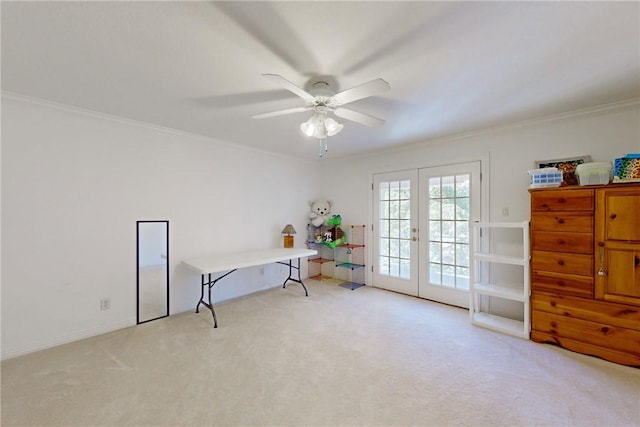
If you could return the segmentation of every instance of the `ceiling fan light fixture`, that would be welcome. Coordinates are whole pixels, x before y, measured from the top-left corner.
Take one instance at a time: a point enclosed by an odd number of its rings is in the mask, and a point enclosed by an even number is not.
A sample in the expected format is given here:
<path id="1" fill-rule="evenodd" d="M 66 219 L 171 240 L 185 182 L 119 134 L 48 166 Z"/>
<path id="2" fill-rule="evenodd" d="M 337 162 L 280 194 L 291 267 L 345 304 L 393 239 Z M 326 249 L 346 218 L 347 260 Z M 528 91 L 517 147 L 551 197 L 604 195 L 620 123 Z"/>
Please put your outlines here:
<path id="1" fill-rule="evenodd" d="M 343 129 L 344 125 L 339 123 L 333 119 L 329 117 L 328 117 L 324 119 L 324 124 L 328 136 L 333 136 L 340 132 Z"/>
<path id="2" fill-rule="evenodd" d="M 306 135 L 318 139 L 324 139 L 328 136 L 333 136 L 340 132 L 343 128 L 343 125 L 328 117 L 324 114 L 315 113 L 314 115 L 305 122 L 303 122 L 300 126 L 301 131 Z"/>
<path id="3" fill-rule="evenodd" d="M 321 118 L 316 114 L 315 114 L 305 122 L 300 125 L 300 128 L 304 134 L 310 137 L 319 138 L 323 138 L 322 135 L 326 134 L 326 130 L 324 128 L 324 124 Z"/>

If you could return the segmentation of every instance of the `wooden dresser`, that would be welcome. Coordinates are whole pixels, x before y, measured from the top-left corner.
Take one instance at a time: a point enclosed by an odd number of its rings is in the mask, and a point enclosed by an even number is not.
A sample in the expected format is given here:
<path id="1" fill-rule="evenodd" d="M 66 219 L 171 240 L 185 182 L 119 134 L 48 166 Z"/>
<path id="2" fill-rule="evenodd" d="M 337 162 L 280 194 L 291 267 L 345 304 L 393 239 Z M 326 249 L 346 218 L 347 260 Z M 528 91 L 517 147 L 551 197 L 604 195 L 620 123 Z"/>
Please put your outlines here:
<path id="1" fill-rule="evenodd" d="M 551 342 L 577 352 L 596 356 L 625 365 L 640 366 L 640 184 L 612 184 L 605 186 L 576 186 L 548 189 L 531 189 L 531 340 L 539 342 Z"/>

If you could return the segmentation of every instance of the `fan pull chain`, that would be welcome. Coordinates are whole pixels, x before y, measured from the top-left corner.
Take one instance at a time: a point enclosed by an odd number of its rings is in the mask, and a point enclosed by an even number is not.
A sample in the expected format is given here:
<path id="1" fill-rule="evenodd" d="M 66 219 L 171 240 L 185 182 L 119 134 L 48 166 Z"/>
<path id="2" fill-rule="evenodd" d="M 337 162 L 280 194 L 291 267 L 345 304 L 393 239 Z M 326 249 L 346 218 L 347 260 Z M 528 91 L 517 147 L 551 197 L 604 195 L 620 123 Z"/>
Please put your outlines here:
<path id="1" fill-rule="evenodd" d="M 323 143 L 324 145 L 324 152 L 328 152 L 328 144 L 326 136 L 325 138 L 321 139 L 319 139 L 319 158 L 323 158 Z"/>

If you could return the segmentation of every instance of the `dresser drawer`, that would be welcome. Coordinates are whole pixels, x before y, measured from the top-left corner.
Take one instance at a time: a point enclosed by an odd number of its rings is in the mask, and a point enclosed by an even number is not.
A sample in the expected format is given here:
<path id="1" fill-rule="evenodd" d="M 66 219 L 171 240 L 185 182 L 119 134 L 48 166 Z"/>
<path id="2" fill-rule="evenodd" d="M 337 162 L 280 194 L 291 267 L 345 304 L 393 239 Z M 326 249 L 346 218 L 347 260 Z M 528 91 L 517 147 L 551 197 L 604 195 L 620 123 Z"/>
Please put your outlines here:
<path id="1" fill-rule="evenodd" d="M 594 221 L 593 214 L 589 212 L 555 212 L 539 213 L 537 212 L 532 215 L 531 222 L 531 227 L 533 231 L 575 232 L 593 233 L 593 227 Z"/>
<path id="2" fill-rule="evenodd" d="M 593 234 L 589 233 L 563 232 L 541 231 L 532 232 L 532 240 L 531 244 L 532 250 L 539 250 L 574 253 L 589 254 L 593 254 Z"/>
<path id="3" fill-rule="evenodd" d="M 531 310 L 543 311 L 565 317 L 578 318 L 588 321 L 606 324 L 634 330 L 640 332 L 640 308 L 632 305 L 604 302 L 599 300 L 583 298 L 572 296 L 558 295 L 542 292 L 532 292 L 531 299 Z"/>
<path id="4" fill-rule="evenodd" d="M 531 287 L 532 291 L 542 291 L 593 298 L 594 292 L 594 281 L 593 277 L 564 274 L 544 271 L 533 271 L 531 278 Z"/>
<path id="5" fill-rule="evenodd" d="M 640 356 L 640 331 L 628 329 L 622 327 L 559 315 L 541 311 L 532 310 L 532 329 L 534 329 L 555 337 L 563 337 L 582 342 L 610 349 L 621 351 L 632 354 L 636 357 Z"/>
<path id="6" fill-rule="evenodd" d="M 538 251 L 534 250 L 532 253 L 532 270 L 537 271 L 548 271 L 560 273 L 587 276 L 593 276 L 593 255 L 578 254 L 544 251 Z"/>
<path id="7" fill-rule="evenodd" d="M 570 190 L 561 189 L 559 190 L 543 190 L 531 192 L 531 207 L 532 211 L 560 211 L 564 210 L 577 211 L 594 211 L 594 192 L 592 189 Z"/>
<path id="8" fill-rule="evenodd" d="M 633 330 L 640 332 L 640 309 L 636 306 L 625 304 L 621 304 L 571 296 L 549 294 L 545 292 L 531 292 L 531 310 L 544 311 L 561 316 L 566 316 L 586 320 L 593 322 L 603 323 Z"/>

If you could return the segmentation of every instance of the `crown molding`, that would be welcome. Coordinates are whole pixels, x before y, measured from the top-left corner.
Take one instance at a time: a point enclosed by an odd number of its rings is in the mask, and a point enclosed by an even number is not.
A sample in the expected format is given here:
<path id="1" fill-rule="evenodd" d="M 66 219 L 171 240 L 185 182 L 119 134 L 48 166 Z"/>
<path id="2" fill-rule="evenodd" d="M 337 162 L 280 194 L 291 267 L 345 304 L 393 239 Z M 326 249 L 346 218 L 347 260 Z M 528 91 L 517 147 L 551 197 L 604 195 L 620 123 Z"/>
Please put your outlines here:
<path id="1" fill-rule="evenodd" d="M 621 111 L 629 109 L 640 109 L 640 97 L 623 100 L 591 107 L 527 119 L 513 122 L 508 124 L 476 129 L 464 132 L 416 141 L 394 147 L 332 159 L 327 159 L 327 161 L 351 161 L 355 158 L 372 157 L 381 155 L 401 152 L 415 149 L 421 147 L 429 146 L 481 136 L 499 133 L 504 131 L 535 126 L 541 124 L 570 119 L 598 115 L 612 111 Z"/>
<path id="2" fill-rule="evenodd" d="M 141 128 L 162 133 L 213 143 L 245 151 L 264 154 L 289 160 L 304 161 L 312 162 L 313 161 L 285 154 L 274 152 L 229 141 L 218 139 L 200 134 L 189 132 L 119 116 L 62 103 L 8 91 L 0 91 L 0 98 L 7 99 L 36 105 L 57 110 L 102 120 L 106 120 L 123 125 Z"/>

